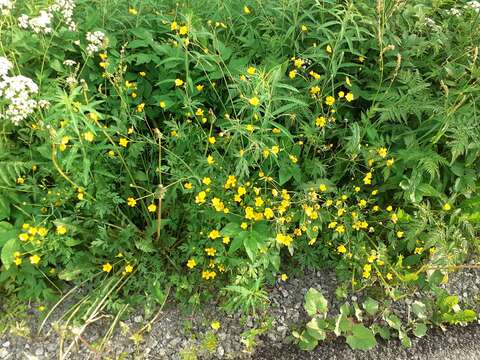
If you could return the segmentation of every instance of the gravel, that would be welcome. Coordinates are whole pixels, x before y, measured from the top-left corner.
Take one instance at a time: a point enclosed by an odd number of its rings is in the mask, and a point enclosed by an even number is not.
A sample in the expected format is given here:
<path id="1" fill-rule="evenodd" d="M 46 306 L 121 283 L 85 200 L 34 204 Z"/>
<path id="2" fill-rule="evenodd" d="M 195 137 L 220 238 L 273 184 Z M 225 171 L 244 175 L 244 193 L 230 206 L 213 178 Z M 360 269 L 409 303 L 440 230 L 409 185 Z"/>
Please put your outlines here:
<path id="1" fill-rule="evenodd" d="M 271 359 L 363 359 L 426 359 L 458 360 L 480 359 L 480 322 L 464 327 L 451 327 L 444 331 L 438 328 L 429 329 L 428 335 L 420 339 L 412 338 L 412 348 L 404 349 L 397 340 L 381 341 L 375 349 L 366 352 L 352 351 L 345 342 L 345 338 L 332 338 L 322 343 L 312 352 L 302 352 L 292 343 L 291 330 L 302 327 L 307 320 L 303 307 L 303 296 L 311 286 L 323 292 L 332 308 L 339 306 L 334 294 L 337 282 L 333 273 L 329 271 L 308 272 L 301 278 L 293 279 L 278 284 L 268 292 L 271 306 L 268 312 L 271 324 L 268 330 L 258 335 L 252 351 L 247 353 L 241 334 L 262 324 L 250 317 L 244 318 L 239 314 L 225 314 L 214 304 L 203 307 L 194 314 L 186 314 L 177 306 L 167 306 L 149 329 L 139 338 L 132 337 L 149 320 L 141 313 L 132 314 L 118 325 L 113 335 L 100 351 L 99 345 L 109 327 L 111 319 L 101 319 L 89 326 L 78 342 L 73 344 L 71 351 L 64 359 L 146 359 Z M 32 316 L 30 325 L 31 332 L 29 336 L 15 336 L 11 334 L 0 336 L 0 360 L 20 359 L 43 360 L 59 358 L 60 350 L 59 330 L 55 331 L 51 322 L 37 337 L 36 332 L 40 321 Z M 466 303 L 479 311 L 480 271 L 467 270 L 450 274 L 448 290 L 458 292 Z M 222 327 L 214 332 L 209 325 L 214 320 L 219 321 Z M 398 316 L 405 316 L 405 304 L 398 303 Z M 73 338 L 66 336 L 63 351 L 72 343 Z"/>

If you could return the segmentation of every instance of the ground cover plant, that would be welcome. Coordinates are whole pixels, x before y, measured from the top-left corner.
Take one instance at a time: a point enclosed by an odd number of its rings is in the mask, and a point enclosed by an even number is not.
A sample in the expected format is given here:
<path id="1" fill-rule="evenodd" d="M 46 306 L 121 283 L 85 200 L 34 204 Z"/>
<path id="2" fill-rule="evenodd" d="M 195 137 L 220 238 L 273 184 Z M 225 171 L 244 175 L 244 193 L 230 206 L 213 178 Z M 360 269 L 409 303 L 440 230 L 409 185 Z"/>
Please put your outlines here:
<path id="1" fill-rule="evenodd" d="M 123 311 L 126 303 L 144 307 L 149 313 L 168 296 L 193 307 L 215 297 L 227 309 L 259 314 L 268 306 L 266 288 L 309 266 L 335 268 L 339 279 L 338 298 L 354 293 L 368 294 L 362 306 L 368 315 L 363 326 L 358 304 L 346 304 L 332 321 L 327 315 L 327 305 L 319 292 L 309 290 L 305 307 L 312 319 L 305 330 L 294 333 L 301 347 L 311 350 L 330 330 L 345 337 L 351 347 L 365 349 L 375 345 L 375 333 L 387 338 L 387 324 L 407 346 L 409 331 L 421 337 L 429 324 L 460 324 L 476 319 L 475 312 L 461 307 L 457 297 L 439 287 L 448 280 L 448 271 L 475 265 L 479 249 L 480 198 L 478 194 L 480 145 L 479 88 L 480 3 L 473 1 L 334 1 L 306 0 L 218 1 L 102 1 L 62 0 L 48 1 L 0 0 L 0 290 L 3 295 L 50 306 L 73 287 L 88 288 L 88 306 L 77 311 L 88 318 L 99 303 L 109 311 Z M 418 290 L 423 296 L 415 305 L 416 321 L 402 325 L 389 304 Z"/>

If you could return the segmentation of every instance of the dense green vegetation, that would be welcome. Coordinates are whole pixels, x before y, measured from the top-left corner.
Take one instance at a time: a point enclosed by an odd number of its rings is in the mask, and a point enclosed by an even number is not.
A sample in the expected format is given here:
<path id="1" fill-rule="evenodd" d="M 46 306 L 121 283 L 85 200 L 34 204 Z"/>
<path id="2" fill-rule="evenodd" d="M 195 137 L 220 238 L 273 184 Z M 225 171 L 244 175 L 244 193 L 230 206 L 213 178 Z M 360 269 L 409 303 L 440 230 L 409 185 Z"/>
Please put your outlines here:
<path id="1" fill-rule="evenodd" d="M 371 295 L 366 311 L 373 316 L 372 303 L 389 310 L 389 302 L 420 288 L 425 297 L 417 322 L 401 328 L 389 312 L 370 328 L 352 325 L 345 307 L 340 315 L 348 343 L 357 349 L 372 346 L 372 332 L 382 334 L 379 323 L 386 322 L 404 339 L 408 331 L 427 324 L 464 323 L 476 318 L 473 312 L 460 310 L 457 299 L 438 286 L 448 280 L 448 272 L 478 256 L 480 209 L 479 183 L 480 133 L 479 3 L 444 0 L 400 1 L 266 0 L 124 1 L 0 1 L 0 293 L 50 305 L 75 285 L 89 286 L 91 302 L 105 298 L 108 311 L 119 311 L 126 302 L 152 309 L 169 295 L 179 302 L 196 306 L 213 297 L 220 297 L 226 308 L 259 314 L 268 303 L 264 285 L 286 280 L 306 267 L 334 267 L 339 277 L 338 297 L 359 292 Z M 308 329 L 297 336 L 303 348 L 312 348 L 324 335 Z M 323 309 L 311 310 L 315 328 L 328 328 Z M 369 339 L 358 346 L 357 338 Z"/>

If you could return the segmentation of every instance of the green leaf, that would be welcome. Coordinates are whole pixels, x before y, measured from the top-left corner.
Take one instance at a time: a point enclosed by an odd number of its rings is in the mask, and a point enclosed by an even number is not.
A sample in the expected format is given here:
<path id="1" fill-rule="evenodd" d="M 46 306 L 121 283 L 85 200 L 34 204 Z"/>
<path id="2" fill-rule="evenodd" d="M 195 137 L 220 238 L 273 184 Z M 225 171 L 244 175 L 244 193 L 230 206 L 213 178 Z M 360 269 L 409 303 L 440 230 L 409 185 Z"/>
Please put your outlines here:
<path id="1" fill-rule="evenodd" d="M 305 303 L 304 307 L 309 316 L 313 316 L 317 314 L 326 314 L 328 307 L 328 302 L 322 293 L 311 287 L 305 295 Z"/>
<path id="2" fill-rule="evenodd" d="M 299 345 L 298 343 L 300 349 L 306 351 L 311 351 L 315 349 L 318 344 L 318 340 L 313 337 L 307 332 L 303 331 L 300 337 Z"/>
<path id="3" fill-rule="evenodd" d="M 245 237 L 243 244 L 245 248 L 247 254 L 251 261 L 253 262 L 255 259 L 257 251 L 257 246 L 258 244 L 256 235 L 255 237 L 256 232 L 252 232 L 248 235 L 250 236 Z"/>
<path id="4" fill-rule="evenodd" d="M 0 196 L 0 220 L 8 218 L 10 215 L 10 204 L 6 198 L 7 197 Z"/>
<path id="5" fill-rule="evenodd" d="M 426 305 L 423 303 L 419 301 L 414 301 L 412 304 L 412 310 L 415 315 L 420 319 L 425 319 L 426 317 Z"/>
<path id="6" fill-rule="evenodd" d="M 16 231 L 10 223 L 6 222 L 0 222 L 0 248 L 9 240 L 16 237 Z"/>
<path id="7" fill-rule="evenodd" d="M 364 326 L 363 324 L 355 324 L 352 328 L 352 334 L 346 337 L 346 342 L 351 348 L 355 350 L 368 350 L 374 348 L 376 345 L 376 340 L 374 335 L 372 331 Z"/>
<path id="8" fill-rule="evenodd" d="M 66 269 L 62 271 L 58 274 L 59 279 L 67 281 L 71 281 L 78 277 L 84 270 L 85 269 L 80 268 L 76 268 L 78 269 Z"/>
<path id="9" fill-rule="evenodd" d="M 388 325 L 394 329 L 396 330 L 400 330 L 402 324 L 400 318 L 393 314 L 391 314 L 385 319 Z"/>
<path id="10" fill-rule="evenodd" d="M 413 334 L 417 337 L 423 337 L 427 332 L 427 328 L 426 324 L 422 323 L 416 323 L 413 330 Z"/>
<path id="11" fill-rule="evenodd" d="M 307 332 L 313 337 L 318 340 L 325 340 L 326 336 L 326 332 L 325 329 L 327 325 L 325 321 L 326 320 L 321 319 L 317 317 L 315 317 L 309 321 L 306 325 Z"/>
<path id="12" fill-rule="evenodd" d="M 410 348 L 412 344 L 410 339 L 405 331 L 399 331 L 399 338 L 402 344 L 405 348 Z"/>
<path id="13" fill-rule="evenodd" d="M 2 248 L 0 258 L 2 262 L 5 269 L 6 270 L 8 270 L 12 264 L 14 260 L 14 253 L 19 250 L 19 245 L 16 238 L 12 238 L 6 242 Z"/>
<path id="14" fill-rule="evenodd" d="M 238 229 L 236 233 L 237 234 L 233 239 L 231 243 L 228 252 L 229 256 L 230 255 L 234 254 L 239 248 L 241 248 L 244 243 L 244 239 L 248 236 L 248 232 L 247 231 L 239 230 L 242 232 L 238 233 Z M 240 228 L 238 224 L 237 229 Z"/>
<path id="15" fill-rule="evenodd" d="M 378 301 L 375 300 L 369 297 L 366 301 L 363 302 L 363 307 L 368 314 L 370 315 L 374 315 L 378 310 L 379 305 Z"/>
<path id="16" fill-rule="evenodd" d="M 374 324 L 371 328 L 374 333 L 379 335 L 385 340 L 389 340 L 391 336 L 390 329 L 390 328 L 386 326 L 382 326 L 378 324 Z"/>

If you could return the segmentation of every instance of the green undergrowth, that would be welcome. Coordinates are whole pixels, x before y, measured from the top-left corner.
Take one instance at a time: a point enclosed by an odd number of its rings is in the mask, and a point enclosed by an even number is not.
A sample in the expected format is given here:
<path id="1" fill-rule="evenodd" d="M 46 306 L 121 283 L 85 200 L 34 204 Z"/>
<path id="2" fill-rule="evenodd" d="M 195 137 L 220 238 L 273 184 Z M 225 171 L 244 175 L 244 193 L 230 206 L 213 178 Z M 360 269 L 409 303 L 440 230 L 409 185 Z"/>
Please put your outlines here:
<path id="1" fill-rule="evenodd" d="M 476 2 L 442 0 L 402 1 L 265 0 L 125 1 L 8 1 L 0 5 L 0 293 L 44 305 L 47 312 L 82 287 L 89 293 L 65 314 L 83 330 L 100 312 L 114 313 L 117 320 L 139 306 L 150 316 L 169 298 L 194 310 L 214 299 L 225 309 L 262 317 L 269 305 L 267 289 L 308 268 L 333 268 L 339 280 L 338 294 L 365 294 L 380 306 L 377 315 L 355 303 L 345 305 L 335 319 L 316 311 L 304 332 L 295 333 L 302 348 L 312 348 L 329 332 L 344 337 L 352 348 L 370 348 L 387 327 L 406 344 L 407 333 L 420 334 L 426 325 L 465 324 L 477 316 L 462 307 L 456 296 L 441 289 L 451 270 L 478 268 L 480 205 L 479 187 L 480 125 L 478 112 L 479 88 L 479 8 Z M 411 323 L 397 325 L 391 302 L 409 298 L 419 290 L 426 310 Z M 365 309 L 367 322 L 360 322 Z"/>

